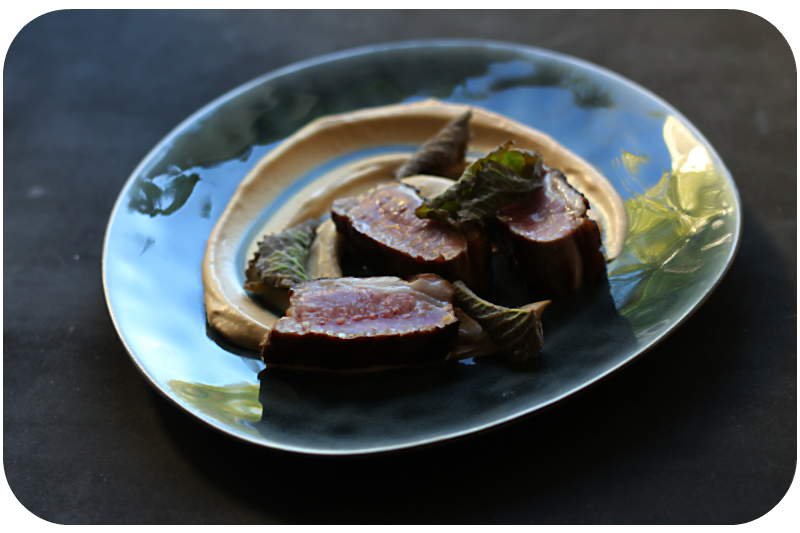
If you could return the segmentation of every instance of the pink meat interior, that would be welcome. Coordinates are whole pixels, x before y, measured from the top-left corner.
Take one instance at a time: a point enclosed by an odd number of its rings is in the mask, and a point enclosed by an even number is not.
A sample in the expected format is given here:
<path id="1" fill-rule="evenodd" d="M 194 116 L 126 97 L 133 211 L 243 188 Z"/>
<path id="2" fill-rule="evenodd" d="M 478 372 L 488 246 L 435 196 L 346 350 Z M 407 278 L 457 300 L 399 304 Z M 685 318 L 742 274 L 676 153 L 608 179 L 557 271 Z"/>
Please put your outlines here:
<path id="1" fill-rule="evenodd" d="M 544 187 L 528 195 L 521 200 L 504 208 L 497 213 L 498 218 L 506 224 L 513 232 L 536 241 L 545 242 L 557 240 L 567 235 L 580 225 L 586 213 L 586 207 L 582 196 L 566 184 L 563 179 L 552 174 L 547 174 Z"/>
<path id="2" fill-rule="evenodd" d="M 358 231 L 389 247 L 428 261 L 439 259 L 450 260 L 466 250 L 466 244 L 464 238 L 456 229 L 442 222 L 431 220 L 421 220 L 415 214 L 415 209 L 422 204 L 422 200 L 410 188 L 392 186 L 379 188 L 359 197 L 358 202 L 349 212 L 352 225 Z"/>
<path id="3" fill-rule="evenodd" d="M 278 324 L 282 331 L 313 332 L 342 336 L 359 336 L 390 335 L 433 328 L 449 324 L 455 320 L 452 306 L 446 303 L 438 302 L 415 291 L 395 288 L 391 290 L 366 286 L 362 287 L 351 287 L 330 286 L 309 290 L 304 290 L 300 296 L 292 298 L 292 307 Z"/>

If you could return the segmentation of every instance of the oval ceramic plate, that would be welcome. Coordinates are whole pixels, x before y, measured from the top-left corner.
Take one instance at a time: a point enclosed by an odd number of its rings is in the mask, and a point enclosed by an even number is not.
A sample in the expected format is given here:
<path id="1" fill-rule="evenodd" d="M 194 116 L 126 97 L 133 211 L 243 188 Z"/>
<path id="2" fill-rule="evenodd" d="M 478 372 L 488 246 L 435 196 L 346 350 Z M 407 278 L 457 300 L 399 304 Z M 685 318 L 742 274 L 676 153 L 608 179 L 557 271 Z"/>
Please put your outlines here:
<path id="1" fill-rule="evenodd" d="M 105 240 L 103 260 L 104 287 L 112 319 L 135 364 L 154 387 L 186 411 L 227 434 L 257 444 L 287 450 L 320 454 L 368 453 L 420 445 L 471 433 L 520 417 L 558 401 L 611 373 L 663 339 L 701 304 L 724 275 L 735 254 L 740 236 L 740 203 L 733 180 L 712 147 L 680 113 L 651 93 L 612 72 L 576 59 L 543 50 L 502 43 L 466 41 L 398 43 L 344 52 L 288 67 L 262 77 L 219 98 L 182 123 L 145 158 L 126 183 L 112 213 Z M 241 180 L 255 164 L 285 138 L 317 117 L 371 107 L 430 99 L 479 106 L 545 132 L 602 172 L 623 198 L 630 222 L 623 253 L 609 265 L 608 280 L 553 303 L 544 315 L 545 349 L 536 362 L 519 368 L 493 356 L 428 369 L 345 376 L 266 370 L 257 354 L 231 346 L 206 325 L 200 269 L 209 233 Z M 266 216 L 321 173 L 314 170 L 263 207 Z M 520 292 L 510 285 L 508 304 Z M 387 148 L 412 152 L 415 146 Z"/>

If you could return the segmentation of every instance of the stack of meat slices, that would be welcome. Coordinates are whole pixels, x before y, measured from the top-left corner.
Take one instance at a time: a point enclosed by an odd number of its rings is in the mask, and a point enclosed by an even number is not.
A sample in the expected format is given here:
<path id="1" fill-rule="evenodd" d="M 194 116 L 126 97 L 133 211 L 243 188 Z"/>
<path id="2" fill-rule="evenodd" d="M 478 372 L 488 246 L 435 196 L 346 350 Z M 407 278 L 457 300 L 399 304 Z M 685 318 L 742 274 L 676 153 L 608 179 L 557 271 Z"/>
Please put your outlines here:
<path id="1" fill-rule="evenodd" d="M 333 205 L 332 218 L 339 232 L 371 269 L 380 274 L 390 274 L 405 278 L 420 273 L 435 273 L 453 282 L 460 280 L 480 295 L 488 292 L 492 281 L 491 250 L 492 240 L 517 269 L 525 282 L 543 298 L 555 298 L 573 292 L 605 275 L 606 264 L 598 225 L 586 215 L 590 205 L 582 194 L 570 186 L 565 177 L 556 170 L 546 173 L 543 187 L 485 219 L 488 234 L 483 225 L 473 226 L 472 234 L 465 234 L 449 224 L 435 220 L 419 219 L 413 212 L 423 201 L 412 188 L 401 184 L 383 185 L 357 197 L 337 200 Z"/>

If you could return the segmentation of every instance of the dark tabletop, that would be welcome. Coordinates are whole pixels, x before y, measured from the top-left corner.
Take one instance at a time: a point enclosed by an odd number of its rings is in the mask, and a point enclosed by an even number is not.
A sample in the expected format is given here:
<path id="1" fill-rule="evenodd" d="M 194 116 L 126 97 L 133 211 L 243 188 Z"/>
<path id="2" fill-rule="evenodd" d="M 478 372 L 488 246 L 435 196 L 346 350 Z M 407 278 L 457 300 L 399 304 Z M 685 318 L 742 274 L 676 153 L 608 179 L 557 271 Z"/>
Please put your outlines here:
<path id="1" fill-rule="evenodd" d="M 771 23 L 745 12 L 319 12 L 116 12 L 62 11 L 41 16 L 23 28 L 9 49 L 4 71 L 4 263 L 3 455 L 6 478 L 17 499 L 36 516 L 58 523 L 743 523 L 765 515 L 786 495 L 796 469 L 796 314 L 797 90 L 794 58 L 786 41 Z M 726 277 L 704 305 L 666 341 L 624 369 L 558 406 L 495 430 L 432 447 L 380 455 L 347 458 L 303 456 L 259 448 L 233 440 L 199 423 L 155 392 L 139 374 L 117 336 L 107 313 L 101 281 L 101 250 L 106 223 L 117 195 L 139 160 L 176 125 L 210 100 L 265 72 L 318 55 L 372 43 L 424 38 L 484 38 L 534 45 L 579 57 L 620 73 L 666 99 L 698 127 L 717 150 L 737 182 L 743 205 L 743 231 L 739 253 Z"/>

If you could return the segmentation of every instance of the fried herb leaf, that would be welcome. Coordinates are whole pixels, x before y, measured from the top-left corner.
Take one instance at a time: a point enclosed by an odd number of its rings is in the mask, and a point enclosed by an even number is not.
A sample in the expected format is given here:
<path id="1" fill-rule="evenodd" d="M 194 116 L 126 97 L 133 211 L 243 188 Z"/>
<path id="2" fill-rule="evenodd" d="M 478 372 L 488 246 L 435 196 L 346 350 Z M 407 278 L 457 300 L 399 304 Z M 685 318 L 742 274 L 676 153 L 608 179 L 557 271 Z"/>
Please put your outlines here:
<path id="1" fill-rule="evenodd" d="M 457 182 L 439 195 L 428 200 L 414 211 L 419 218 L 429 218 L 459 224 L 468 221 L 476 221 L 520 199 L 522 195 L 529 193 L 543 186 L 543 159 L 541 154 L 524 150 L 512 149 L 513 141 L 508 141 L 486 156 L 478 160 L 469 166 Z"/>
<path id="2" fill-rule="evenodd" d="M 486 332 L 493 343 L 500 348 L 501 352 L 513 362 L 524 362 L 538 355 L 543 345 L 543 335 L 542 326 L 538 316 L 534 310 L 507 308 L 490 303 L 474 294 L 462 281 L 457 281 L 453 284 L 455 301 L 459 308 L 478 323 Z"/>
<path id="3" fill-rule="evenodd" d="M 464 161 L 468 141 L 470 137 L 469 123 L 472 113 L 468 110 L 445 125 L 435 136 L 424 143 L 414 154 L 411 159 L 396 170 L 395 175 L 398 180 L 410 176 L 420 174 L 437 175 L 444 175 L 446 171 L 455 165 Z"/>
<path id="4" fill-rule="evenodd" d="M 311 245 L 316 236 L 317 220 L 309 219 L 303 223 L 276 234 L 265 235 L 263 240 L 258 243 L 258 249 L 253 258 L 249 262 L 246 276 L 245 289 L 255 292 L 263 292 L 269 289 L 288 289 L 297 284 L 308 280 L 305 265 Z"/>

